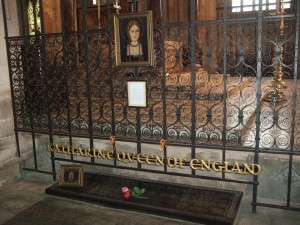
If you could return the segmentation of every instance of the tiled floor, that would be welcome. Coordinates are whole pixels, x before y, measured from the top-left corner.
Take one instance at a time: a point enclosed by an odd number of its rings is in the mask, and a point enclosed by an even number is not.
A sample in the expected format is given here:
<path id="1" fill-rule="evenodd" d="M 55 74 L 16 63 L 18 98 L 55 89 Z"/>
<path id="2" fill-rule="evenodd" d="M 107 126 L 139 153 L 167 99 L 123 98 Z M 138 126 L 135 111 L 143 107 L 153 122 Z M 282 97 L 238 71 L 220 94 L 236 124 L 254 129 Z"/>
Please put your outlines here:
<path id="1" fill-rule="evenodd" d="M 51 176 L 32 172 L 25 172 L 23 177 L 11 183 L 0 187 L 0 224 L 6 221 L 13 216 L 46 196 L 44 193 L 45 188 L 54 183 Z M 95 224 L 128 225 L 141 225 L 154 224 L 158 225 L 167 224 L 171 225 L 188 224 L 195 224 L 184 221 L 177 220 L 140 213 L 123 210 L 109 208 L 97 205 L 93 205 L 86 203 L 82 203 L 77 201 L 73 201 L 74 204 L 78 204 L 79 207 L 90 212 L 92 211 L 96 212 L 95 215 L 91 212 L 91 216 L 99 217 L 100 213 L 103 216 L 107 215 L 106 220 L 95 219 Z M 257 207 L 257 213 L 253 214 L 251 204 L 251 196 L 244 196 L 234 225 L 300 225 L 300 212 L 290 211 L 278 209 L 262 207 Z M 81 224 L 85 225 L 84 220 Z M 65 207 L 69 207 L 67 203 Z"/>

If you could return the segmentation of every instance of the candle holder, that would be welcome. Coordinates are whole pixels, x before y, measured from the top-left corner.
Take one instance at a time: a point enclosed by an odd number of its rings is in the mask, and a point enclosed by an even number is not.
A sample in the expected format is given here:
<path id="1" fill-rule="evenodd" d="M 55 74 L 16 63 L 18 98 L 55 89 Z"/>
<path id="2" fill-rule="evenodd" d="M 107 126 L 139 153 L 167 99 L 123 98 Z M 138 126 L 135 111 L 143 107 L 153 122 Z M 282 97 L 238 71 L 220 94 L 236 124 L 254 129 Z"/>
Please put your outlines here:
<path id="1" fill-rule="evenodd" d="M 274 77 L 272 80 L 270 86 L 269 84 L 270 89 L 267 93 L 265 97 L 265 100 L 272 103 L 272 104 L 276 104 L 283 101 L 286 101 L 287 99 L 283 91 L 285 89 L 288 87 L 285 82 L 286 81 L 282 80 L 283 74 L 283 68 L 282 64 L 283 56 L 283 45 L 282 47 L 283 42 L 280 43 L 282 44 L 278 43 L 276 46 L 276 50 L 274 59 L 275 63 L 274 62 L 275 68 Z M 282 0 L 281 9 L 281 13 L 277 7 L 277 12 L 272 14 L 273 15 L 281 15 L 280 28 L 280 33 L 279 37 L 282 41 L 284 34 L 284 21 L 283 17 L 284 13 L 284 0 Z"/>
<path id="2" fill-rule="evenodd" d="M 274 104 L 276 104 L 283 101 L 286 101 L 286 97 L 282 90 L 286 89 L 288 87 L 283 79 L 282 80 L 283 74 L 283 69 L 281 61 L 282 59 L 283 48 L 281 45 L 280 50 L 280 60 L 277 59 L 275 64 L 275 68 L 274 77 L 272 80 L 270 86 L 269 84 L 270 89 L 267 93 L 265 97 L 265 100 Z"/>

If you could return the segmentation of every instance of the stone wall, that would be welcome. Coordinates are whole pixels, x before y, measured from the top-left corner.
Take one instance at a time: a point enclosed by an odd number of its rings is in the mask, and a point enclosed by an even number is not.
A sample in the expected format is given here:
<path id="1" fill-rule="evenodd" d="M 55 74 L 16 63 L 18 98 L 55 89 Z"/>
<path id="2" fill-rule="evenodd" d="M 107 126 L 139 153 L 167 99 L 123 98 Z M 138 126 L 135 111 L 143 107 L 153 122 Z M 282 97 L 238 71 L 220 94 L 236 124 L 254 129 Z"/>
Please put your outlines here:
<path id="1" fill-rule="evenodd" d="M 1 48 L 0 55 L 0 69 L 1 73 L 0 86 L 0 186 L 4 183 L 11 180 L 15 177 L 19 175 L 18 162 L 18 157 L 16 157 L 16 149 L 14 131 L 12 107 L 11 100 L 8 71 L 7 60 L 6 46 L 4 36 L 5 36 L 3 19 L 2 12 L 2 6 L 0 3 L 0 28 L 0 44 Z M 13 5 L 13 1 L 5 1 L 10 3 L 7 8 L 8 10 L 7 14 L 9 18 L 8 23 L 11 25 L 16 21 L 10 9 Z"/>
<path id="2" fill-rule="evenodd" d="M 142 164 L 142 168 L 152 170 L 161 171 L 162 174 L 136 171 L 130 168 L 137 168 L 136 160 L 129 164 L 117 160 L 117 165 L 129 169 L 123 169 L 83 164 L 83 168 L 85 172 L 113 174 L 128 176 L 138 178 L 169 182 L 183 184 L 242 191 L 246 195 L 252 195 L 252 185 L 230 182 L 211 180 L 207 179 L 193 178 L 188 176 L 191 172 L 190 166 L 186 165 L 182 168 L 172 168 L 168 167 L 168 172 L 187 174 L 186 177 L 180 176 L 163 174 L 163 168 L 162 166 Z M 289 160 L 288 156 L 273 154 L 260 153 L 259 165 L 261 165 L 262 170 L 258 178 L 258 197 L 263 201 L 286 201 L 287 197 L 287 187 Z M 291 181 L 291 201 L 294 207 L 300 207 L 300 157 L 294 156 Z M 49 135 L 41 135 L 36 138 L 38 141 L 38 159 L 39 167 L 43 168 L 48 171 L 51 171 L 50 152 L 46 151 L 49 143 Z M 243 163 L 252 164 L 254 155 L 248 152 L 241 152 L 226 150 L 226 161 L 232 163 L 236 162 Z M 195 158 L 199 159 L 215 161 L 222 161 L 222 151 L 215 149 L 197 148 Z M 167 146 L 168 156 L 191 160 L 190 147 L 171 146 Z M 162 154 L 162 150 L 160 144 L 148 144 L 142 143 L 141 148 L 141 153 L 148 155 L 156 155 L 158 156 Z M 117 141 L 116 142 L 116 148 L 118 152 L 136 153 L 137 143 Z M 232 173 L 226 173 L 226 179 L 236 179 L 246 181 L 253 181 L 253 175 L 243 175 Z M 73 147 L 78 147 L 89 148 L 89 139 L 85 138 L 78 138 L 72 137 Z M 109 140 L 94 140 L 94 148 L 104 150 L 109 149 Z M 210 177 L 216 177 L 221 178 L 221 172 L 197 170 L 195 174 Z M 64 137 L 54 136 L 54 144 L 69 146 L 69 137 Z M 95 159 L 95 163 L 107 164 L 113 167 L 114 161 L 106 159 Z M 84 162 L 92 162 L 89 157 L 74 156 L 73 160 L 78 160 Z M 71 155 L 60 153 L 55 153 L 56 157 L 64 159 L 71 159 Z M 68 162 L 56 160 L 56 171 L 59 175 L 59 168 L 60 164 L 67 164 Z M 32 165 L 32 158 L 28 163 Z"/>
<path id="3" fill-rule="evenodd" d="M 0 185 L 12 179 L 18 175 L 18 158 L 16 154 L 16 149 L 13 118 L 11 102 L 10 91 L 7 85 L 0 85 L 0 128 L 1 126 L 0 133 Z"/>
<path id="4" fill-rule="evenodd" d="M 1 48 L 0 55 L 0 69 L 1 73 L 0 84 L 0 186 L 5 183 L 11 181 L 20 176 L 20 166 L 24 159 L 30 157 L 32 150 L 31 137 L 26 134 L 20 134 L 19 138 L 21 149 L 21 157 L 19 158 L 17 153 L 16 140 L 14 129 L 14 125 L 12 105 L 11 96 L 8 67 L 7 58 L 6 45 L 4 37 L 5 37 L 4 25 L 3 20 L 2 6 L 0 3 L 0 44 Z M 14 36 L 19 35 L 19 30 L 17 14 L 17 10 L 16 1 L 4 1 L 8 4 L 6 8 L 7 19 L 8 29 L 8 36 Z"/>
<path id="5" fill-rule="evenodd" d="M 174 168 L 168 167 L 168 172 L 186 174 L 187 177 L 163 174 L 163 168 L 162 166 L 142 164 L 142 168 L 154 171 L 160 171 L 161 173 L 153 173 L 136 171 L 138 162 L 126 163 L 117 160 L 117 165 L 118 165 L 129 169 L 122 169 L 103 166 L 91 165 L 83 163 L 83 168 L 85 172 L 113 174 L 121 175 L 145 179 L 149 179 L 159 181 L 163 181 L 175 183 L 209 187 L 216 188 L 242 191 L 246 194 L 247 188 L 252 186 L 250 185 L 227 182 L 188 177 L 191 172 L 191 168 L 187 165 L 183 166 L 183 168 Z M 50 159 L 50 152 L 46 150 L 49 143 L 49 135 L 40 135 L 35 137 L 38 144 L 37 151 L 38 167 L 51 172 L 52 166 Z M 196 158 L 206 160 L 222 160 L 222 151 L 200 148 L 196 150 Z M 178 157 L 176 158 L 191 160 L 190 147 L 168 146 L 168 157 Z M 162 147 L 158 144 L 148 144 L 142 143 L 141 149 L 141 153 L 147 155 L 155 155 L 160 156 L 162 153 Z M 118 152 L 135 153 L 137 152 L 137 144 L 130 142 L 123 142 L 116 140 L 116 148 Z M 242 154 L 229 153 L 226 161 L 235 162 L 235 161 L 240 162 L 251 163 L 253 159 L 250 158 L 248 153 Z M 80 147 L 85 148 L 89 148 L 89 139 L 85 138 L 80 138 L 72 137 L 72 145 L 76 148 Z M 100 150 L 106 150 L 110 149 L 109 144 L 109 140 L 94 140 L 94 148 Z M 252 175 L 239 175 L 230 173 L 226 173 L 226 179 L 239 179 L 247 181 L 252 181 Z M 198 170 L 195 174 L 204 176 L 221 178 L 222 174 L 218 172 L 210 171 L 204 171 Z M 64 137 L 54 136 L 53 144 L 69 146 L 69 137 Z M 95 163 L 103 164 L 113 166 L 115 162 L 112 160 L 95 158 Z M 56 160 L 55 163 L 56 171 L 58 175 L 57 179 L 59 179 L 59 168 L 61 164 L 67 164 L 71 162 Z M 91 162 L 91 157 L 73 156 L 73 159 L 83 162 Z M 55 153 L 55 156 L 61 159 L 71 159 L 71 155 L 60 153 Z M 30 166 L 33 162 L 32 157 L 26 161 L 26 165 Z"/>

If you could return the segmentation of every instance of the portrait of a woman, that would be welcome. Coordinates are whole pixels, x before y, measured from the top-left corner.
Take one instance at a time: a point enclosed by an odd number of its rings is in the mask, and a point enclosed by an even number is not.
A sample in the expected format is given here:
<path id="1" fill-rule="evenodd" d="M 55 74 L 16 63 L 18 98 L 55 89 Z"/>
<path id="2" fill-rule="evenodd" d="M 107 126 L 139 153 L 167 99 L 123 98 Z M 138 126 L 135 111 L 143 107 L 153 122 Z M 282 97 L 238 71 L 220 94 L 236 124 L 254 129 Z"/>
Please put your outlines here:
<path id="1" fill-rule="evenodd" d="M 139 66 L 143 65 L 145 66 L 149 65 L 153 65 L 153 51 L 148 51 L 153 49 L 152 22 L 152 15 L 151 11 L 146 13 L 126 14 L 122 14 L 115 16 L 115 27 L 118 29 L 115 29 L 116 47 L 116 63 L 118 67 L 120 65 L 125 66 Z"/>
<path id="2" fill-rule="evenodd" d="M 140 41 L 141 35 L 141 25 L 139 21 L 137 20 L 131 20 L 127 23 L 126 32 L 128 40 L 129 43 L 127 44 L 126 53 L 126 60 L 124 60 L 128 62 L 133 61 L 143 61 L 144 59 L 143 53 L 143 49 L 142 45 Z"/>

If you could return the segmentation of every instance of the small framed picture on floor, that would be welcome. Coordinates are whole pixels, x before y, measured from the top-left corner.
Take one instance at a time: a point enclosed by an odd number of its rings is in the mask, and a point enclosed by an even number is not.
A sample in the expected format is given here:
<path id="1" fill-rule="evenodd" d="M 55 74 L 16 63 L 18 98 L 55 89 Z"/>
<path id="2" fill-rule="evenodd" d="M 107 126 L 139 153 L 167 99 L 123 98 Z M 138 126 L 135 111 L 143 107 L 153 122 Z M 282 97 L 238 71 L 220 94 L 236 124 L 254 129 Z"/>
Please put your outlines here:
<path id="1" fill-rule="evenodd" d="M 60 165 L 60 177 L 59 186 L 72 187 L 83 187 L 83 168 L 81 164 L 64 164 Z"/>

